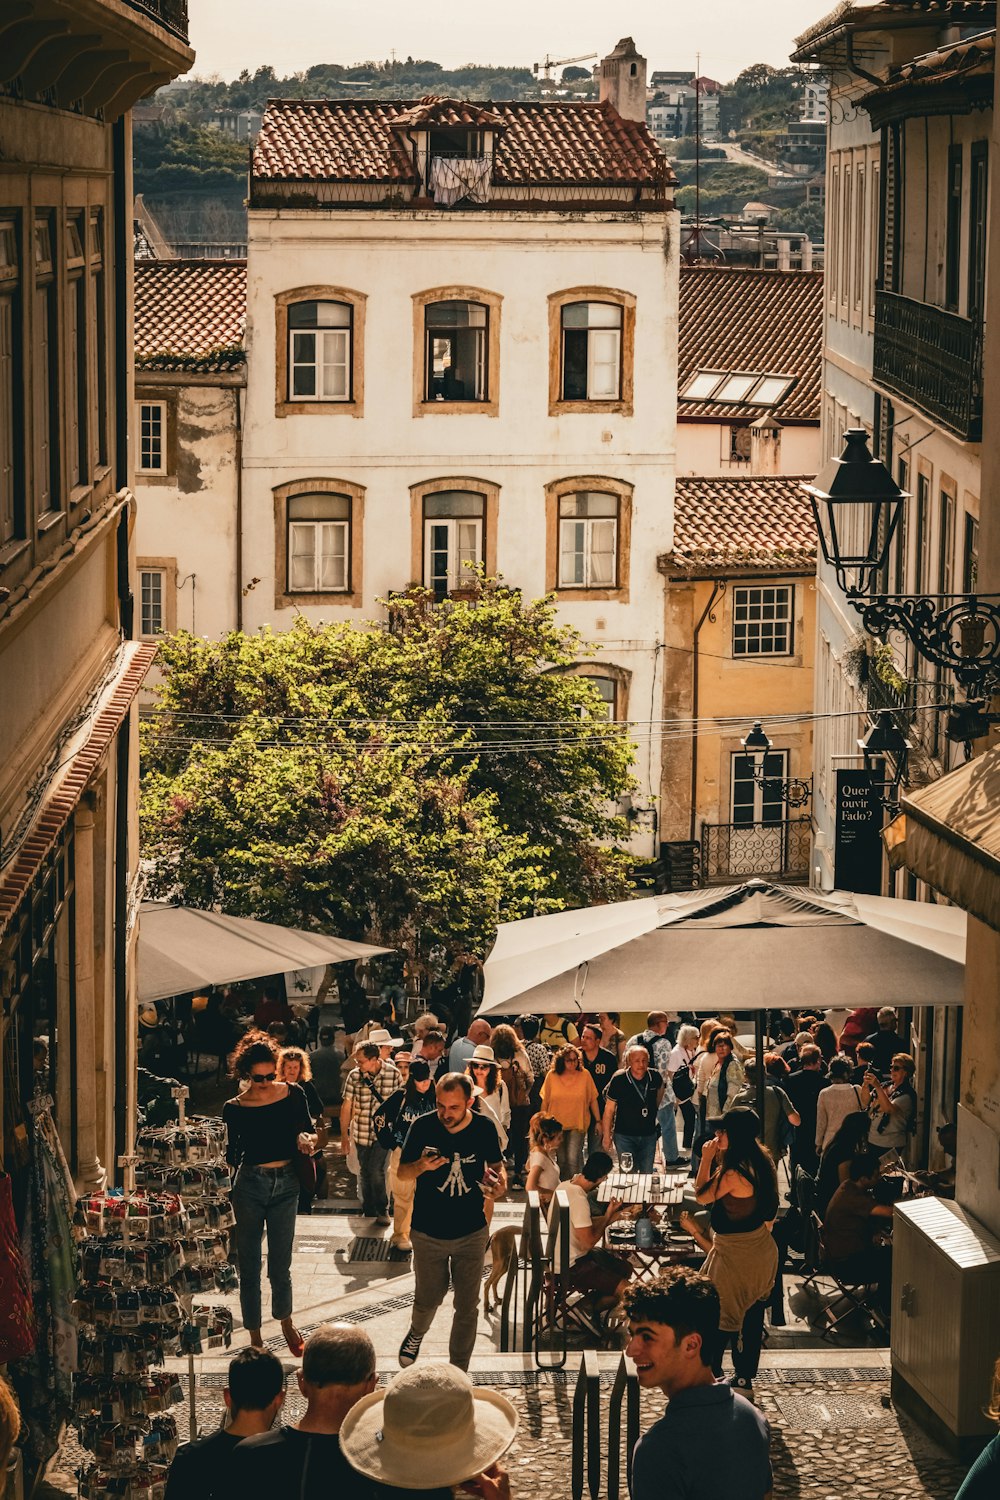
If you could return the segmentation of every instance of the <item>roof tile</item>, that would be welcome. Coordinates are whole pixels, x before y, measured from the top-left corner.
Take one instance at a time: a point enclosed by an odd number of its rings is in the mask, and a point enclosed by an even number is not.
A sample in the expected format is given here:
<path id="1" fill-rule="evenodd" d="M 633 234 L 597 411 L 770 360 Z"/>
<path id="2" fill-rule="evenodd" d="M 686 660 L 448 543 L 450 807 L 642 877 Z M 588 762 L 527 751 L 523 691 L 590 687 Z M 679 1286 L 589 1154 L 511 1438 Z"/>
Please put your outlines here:
<path id="1" fill-rule="evenodd" d="M 674 549 L 662 559 L 666 572 L 695 575 L 722 569 L 727 573 L 750 574 L 793 570 L 814 571 L 817 541 L 809 498 L 801 488 L 804 478 L 785 476 L 727 476 L 723 477 L 678 477 L 675 484 Z"/>
<path id="2" fill-rule="evenodd" d="M 495 185 L 622 185 L 666 186 L 673 180 L 669 165 L 643 123 L 622 119 L 607 102 L 497 102 L 474 104 L 429 96 L 417 102 L 373 100 L 272 100 L 268 104 L 253 154 L 251 182 L 416 182 L 415 173 L 403 143 L 401 128 L 430 124 L 495 129 L 493 181 Z"/>
<path id="3" fill-rule="evenodd" d="M 787 395 L 776 408 L 740 404 L 678 400 L 678 418 L 713 417 L 717 420 L 749 421 L 769 411 L 785 422 L 820 421 L 823 322 L 823 273 L 694 266 L 680 268 L 678 392 L 698 370 L 785 374 L 796 378 Z"/>
<path id="4" fill-rule="evenodd" d="M 242 260 L 136 260 L 135 265 L 134 349 L 136 369 L 211 372 L 234 369 L 242 363 L 246 308 L 246 262 Z"/>

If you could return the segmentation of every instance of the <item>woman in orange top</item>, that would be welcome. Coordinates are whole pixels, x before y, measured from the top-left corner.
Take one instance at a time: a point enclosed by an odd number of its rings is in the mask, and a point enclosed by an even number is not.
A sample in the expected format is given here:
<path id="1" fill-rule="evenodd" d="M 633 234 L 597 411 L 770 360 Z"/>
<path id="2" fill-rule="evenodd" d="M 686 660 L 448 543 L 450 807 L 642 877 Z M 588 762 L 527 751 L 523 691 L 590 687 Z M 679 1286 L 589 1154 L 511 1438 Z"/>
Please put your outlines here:
<path id="1" fill-rule="evenodd" d="M 599 1102 L 596 1087 L 588 1070 L 584 1067 L 580 1050 L 571 1043 L 556 1054 L 542 1084 L 541 1095 L 542 1112 L 557 1119 L 563 1127 L 563 1137 L 556 1154 L 562 1181 L 569 1180 L 579 1173 L 583 1164 L 583 1146 L 590 1123 L 600 1124 Z"/>

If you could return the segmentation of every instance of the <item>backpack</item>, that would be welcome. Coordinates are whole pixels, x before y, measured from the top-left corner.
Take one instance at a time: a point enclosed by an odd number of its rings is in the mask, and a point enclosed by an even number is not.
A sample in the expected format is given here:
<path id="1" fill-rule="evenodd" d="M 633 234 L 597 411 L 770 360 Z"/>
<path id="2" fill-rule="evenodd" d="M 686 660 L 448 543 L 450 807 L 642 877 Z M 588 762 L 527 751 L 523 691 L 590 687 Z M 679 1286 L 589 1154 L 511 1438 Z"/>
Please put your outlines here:
<path id="1" fill-rule="evenodd" d="M 500 1071 L 502 1079 L 507 1084 L 509 1102 L 512 1109 L 527 1106 L 529 1102 L 529 1085 L 522 1070 L 515 1061 L 501 1065 Z"/>
<path id="2" fill-rule="evenodd" d="M 672 1086 L 675 1097 L 679 1102 L 687 1102 L 694 1096 L 696 1085 L 693 1070 L 695 1063 L 703 1053 L 697 1052 L 690 1062 L 682 1065 L 672 1076 Z"/>

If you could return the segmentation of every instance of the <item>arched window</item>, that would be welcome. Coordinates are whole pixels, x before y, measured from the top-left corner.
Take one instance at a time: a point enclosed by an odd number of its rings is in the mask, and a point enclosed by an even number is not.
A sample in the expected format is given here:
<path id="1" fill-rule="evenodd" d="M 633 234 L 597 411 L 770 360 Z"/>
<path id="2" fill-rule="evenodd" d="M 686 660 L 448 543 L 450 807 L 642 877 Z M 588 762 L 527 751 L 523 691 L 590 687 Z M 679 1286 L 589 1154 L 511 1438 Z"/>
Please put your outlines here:
<path id="1" fill-rule="evenodd" d="M 634 294 L 612 288 L 576 287 L 549 295 L 549 410 L 551 415 L 575 412 L 612 412 L 631 417 L 633 409 L 634 359 L 636 300 Z"/>
<path id="2" fill-rule="evenodd" d="M 483 303 L 461 300 L 448 300 L 428 304 L 425 309 L 425 354 L 424 401 L 486 402 L 489 398 L 488 342 L 489 308 Z"/>
<path id="3" fill-rule="evenodd" d="M 485 560 L 484 548 L 486 503 L 484 494 L 467 491 L 444 490 L 426 494 L 423 499 L 423 546 L 424 552 L 423 583 L 439 597 L 443 597 L 452 590 L 471 582 L 470 567 L 480 566 Z"/>
<path id="4" fill-rule="evenodd" d="M 353 372 L 353 308 L 345 302 L 316 300 L 290 303 L 287 310 L 288 328 L 288 401 L 349 402 L 352 398 Z"/>

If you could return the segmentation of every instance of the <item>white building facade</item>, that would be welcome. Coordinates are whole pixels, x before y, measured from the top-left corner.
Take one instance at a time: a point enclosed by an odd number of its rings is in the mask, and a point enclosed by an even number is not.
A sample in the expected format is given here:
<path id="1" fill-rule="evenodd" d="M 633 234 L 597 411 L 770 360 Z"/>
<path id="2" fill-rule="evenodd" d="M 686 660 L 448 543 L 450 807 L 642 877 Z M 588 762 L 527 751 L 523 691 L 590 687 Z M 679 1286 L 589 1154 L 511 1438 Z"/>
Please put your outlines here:
<path id="1" fill-rule="evenodd" d="M 243 628 L 285 627 L 299 614 L 318 622 L 384 620 L 386 598 L 415 584 L 441 597 L 471 584 L 476 566 L 535 597 L 554 591 L 562 618 L 601 649 L 579 664 L 597 682 L 614 718 L 639 720 L 641 798 L 658 790 L 659 755 L 647 721 L 661 718 L 663 595 L 655 558 L 671 543 L 677 343 L 677 237 L 669 169 L 640 121 L 620 118 L 611 102 L 475 106 L 429 99 L 418 104 L 283 102 L 269 106 L 254 157 L 250 199 L 247 298 L 248 395 L 243 440 L 242 582 L 261 579 L 244 598 Z M 350 177 L 359 158 L 370 164 L 366 181 Z"/>

